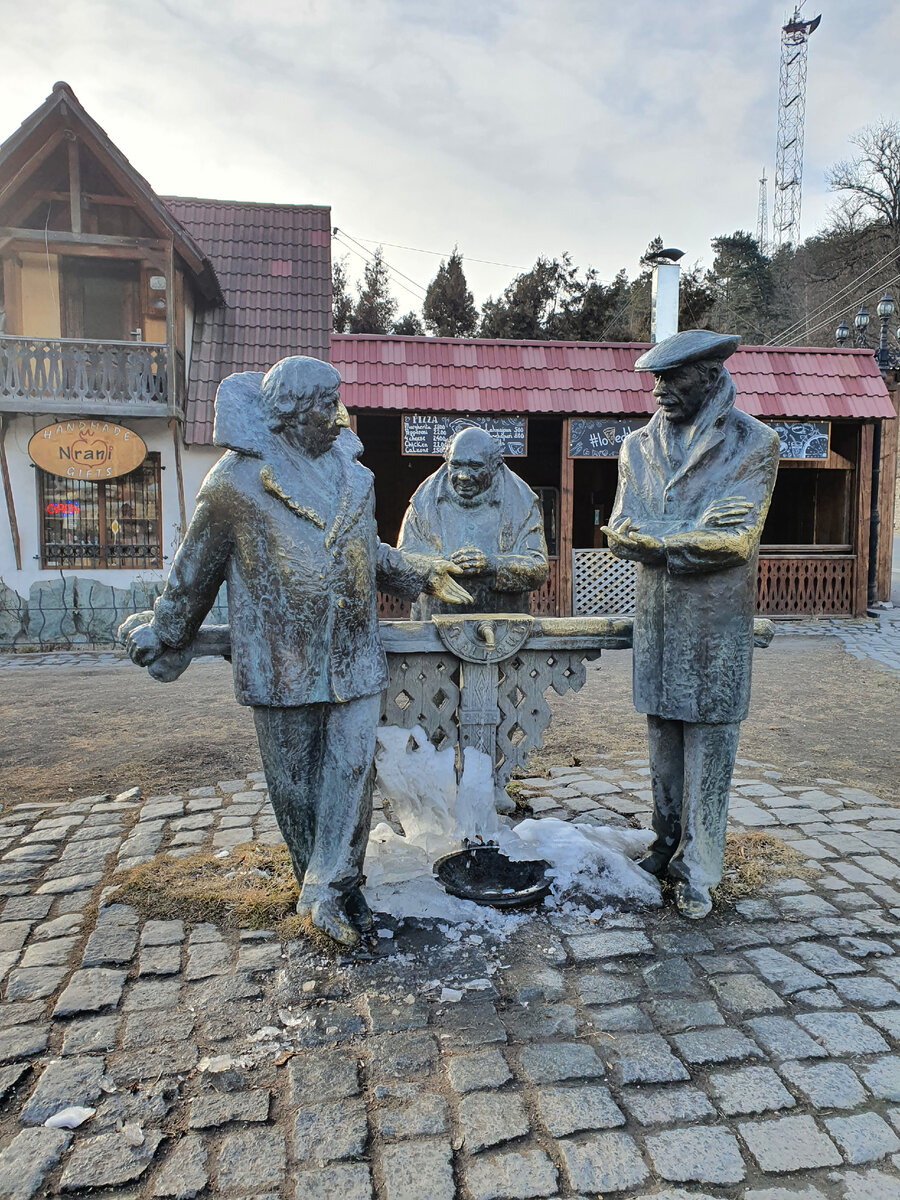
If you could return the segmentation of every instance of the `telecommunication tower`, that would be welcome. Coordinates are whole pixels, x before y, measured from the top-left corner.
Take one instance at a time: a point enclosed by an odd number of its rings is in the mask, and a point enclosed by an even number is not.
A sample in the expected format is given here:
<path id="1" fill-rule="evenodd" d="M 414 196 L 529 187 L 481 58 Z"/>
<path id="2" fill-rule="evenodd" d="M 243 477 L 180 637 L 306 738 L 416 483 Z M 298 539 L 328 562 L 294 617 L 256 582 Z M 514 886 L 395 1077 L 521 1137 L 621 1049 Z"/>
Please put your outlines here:
<path id="1" fill-rule="evenodd" d="M 801 4 L 795 8 L 792 18 L 782 27 L 779 90 L 778 130 L 774 192 L 773 241 L 776 248 L 789 243 L 797 244 L 800 239 L 800 218 L 801 210 L 808 40 L 822 20 L 820 15 L 806 22 L 800 15 Z"/>
<path id="2" fill-rule="evenodd" d="M 767 193 L 767 182 L 765 168 L 763 168 L 763 172 L 759 182 L 759 192 L 757 226 L 757 240 L 759 251 L 763 256 L 768 256 L 769 252 Z"/>

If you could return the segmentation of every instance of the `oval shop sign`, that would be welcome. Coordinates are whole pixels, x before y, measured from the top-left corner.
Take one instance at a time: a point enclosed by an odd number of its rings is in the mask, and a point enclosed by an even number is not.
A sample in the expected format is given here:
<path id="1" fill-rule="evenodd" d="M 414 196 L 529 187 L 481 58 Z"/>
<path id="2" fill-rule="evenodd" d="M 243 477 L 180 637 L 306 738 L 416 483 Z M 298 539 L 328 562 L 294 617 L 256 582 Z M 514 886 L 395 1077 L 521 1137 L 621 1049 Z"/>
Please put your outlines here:
<path id="1" fill-rule="evenodd" d="M 147 447 L 140 436 L 123 426 L 100 419 L 87 419 L 56 422 L 37 431 L 29 441 L 28 452 L 32 461 L 43 470 L 65 478 L 85 480 L 105 480 L 128 474 L 142 463 L 147 453 Z"/>

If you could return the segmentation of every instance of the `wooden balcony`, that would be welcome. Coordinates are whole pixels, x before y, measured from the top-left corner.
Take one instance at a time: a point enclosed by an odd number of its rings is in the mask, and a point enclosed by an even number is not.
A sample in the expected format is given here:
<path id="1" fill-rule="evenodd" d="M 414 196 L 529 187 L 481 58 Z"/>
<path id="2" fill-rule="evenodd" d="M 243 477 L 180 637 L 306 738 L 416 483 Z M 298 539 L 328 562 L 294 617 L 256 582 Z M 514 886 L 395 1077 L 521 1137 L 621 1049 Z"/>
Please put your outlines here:
<path id="1" fill-rule="evenodd" d="M 96 341 L 0 335 L 0 411 L 33 414 L 57 414 L 70 416 L 119 417 L 163 417 L 174 415 L 175 405 L 170 394 L 167 348 L 164 344 L 111 341 Z"/>

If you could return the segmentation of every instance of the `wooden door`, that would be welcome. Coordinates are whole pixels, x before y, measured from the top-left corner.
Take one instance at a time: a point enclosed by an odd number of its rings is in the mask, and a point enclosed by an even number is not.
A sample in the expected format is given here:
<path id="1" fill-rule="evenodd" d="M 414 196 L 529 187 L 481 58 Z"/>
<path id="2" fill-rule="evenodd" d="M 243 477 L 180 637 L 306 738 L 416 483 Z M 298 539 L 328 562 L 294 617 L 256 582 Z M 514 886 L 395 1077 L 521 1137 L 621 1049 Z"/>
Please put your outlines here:
<path id="1" fill-rule="evenodd" d="M 141 326 L 140 297 L 140 269 L 137 263 L 108 261 L 100 259 L 78 259 L 70 257 L 61 260 L 62 268 L 60 273 L 63 296 L 63 336 L 69 338 L 106 341 L 131 341 L 132 331 Z"/>

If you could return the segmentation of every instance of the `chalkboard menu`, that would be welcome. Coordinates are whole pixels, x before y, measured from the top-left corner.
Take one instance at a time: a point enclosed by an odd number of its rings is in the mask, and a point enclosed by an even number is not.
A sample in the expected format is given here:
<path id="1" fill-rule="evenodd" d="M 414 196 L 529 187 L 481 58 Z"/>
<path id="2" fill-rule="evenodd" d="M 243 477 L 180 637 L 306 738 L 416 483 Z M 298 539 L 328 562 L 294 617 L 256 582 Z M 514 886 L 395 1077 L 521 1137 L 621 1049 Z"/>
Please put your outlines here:
<path id="1" fill-rule="evenodd" d="M 780 456 L 782 460 L 823 460 L 828 458 L 830 427 L 830 422 L 799 421 L 797 422 L 770 422 L 771 427 L 778 433 L 780 441 Z"/>
<path id="2" fill-rule="evenodd" d="M 477 427 L 485 430 L 502 443 L 504 457 L 524 457 L 527 453 L 527 418 L 514 416 L 472 417 L 463 416 L 410 414 L 403 417 L 402 452 L 406 455 L 443 455 L 446 441 L 466 427 Z"/>
<path id="3" fill-rule="evenodd" d="M 617 458 L 621 444 L 629 433 L 647 424 L 645 419 L 616 420 L 600 417 L 598 418 L 572 418 L 570 422 L 569 453 L 570 458 Z"/>

